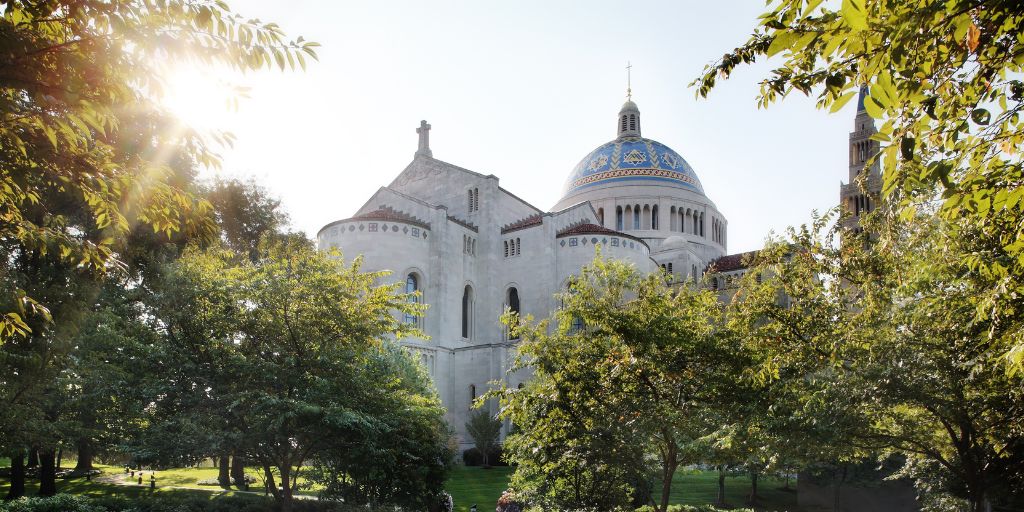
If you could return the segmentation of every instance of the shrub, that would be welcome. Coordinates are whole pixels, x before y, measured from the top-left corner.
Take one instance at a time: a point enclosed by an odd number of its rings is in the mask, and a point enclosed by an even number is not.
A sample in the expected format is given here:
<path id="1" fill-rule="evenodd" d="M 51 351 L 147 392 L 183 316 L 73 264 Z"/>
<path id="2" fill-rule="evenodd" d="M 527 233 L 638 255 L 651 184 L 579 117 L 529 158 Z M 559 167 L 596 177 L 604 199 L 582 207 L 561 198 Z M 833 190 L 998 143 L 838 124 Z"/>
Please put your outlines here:
<path id="1" fill-rule="evenodd" d="M 63 494 L 59 494 L 52 497 L 43 498 L 37 497 L 24 497 L 5 503 L 0 503 L 0 512 L 106 512 L 104 507 L 98 505 L 88 498 Z"/>
<path id="2" fill-rule="evenodd" d="M 695 506 L 691 505 L 682 505 L 676 504 L 674 505 L 669 505 L 668 512 L 723 512 L 727 510 L 730 512 L 754 512 L 753 509 L 748 508 L 738 509 L 720 509 L 708 504 Z M 638 508 L 635 512 L 654 512 L 655 508 L 649 505 Z"/>
<path id="3" fill-rule="evenodd" d="M 127 499 L 119 497 L 95 497 L 74 496 L 61 494 L 46 498 L 24 498 L 6 503 L 0 502 L 0 512 L 278 512 L 279 505 L 272 499 L 259 496 L 225 496 L 214 498 L 204 494 L 191 494 L 187 495 L 162 493 L 155 496 L 147 496 L 134 499 Z M 292 512 L 397 512 L 397 508 L 372 508 L 349 505 L 338 502 L 307 500 L 294 500 Z"/>
<path id="4" fill-rule="evenodd" d="M 480 466 L 483 462 L 483 458 L 481 453 L 477 448 L 473 447 L 462 452 L 464 466 Z M 489 461 L 491 466 L 508 466 L 508 463 L 504 460 L 503 451 L 500 445 L 489 452 Z"/>

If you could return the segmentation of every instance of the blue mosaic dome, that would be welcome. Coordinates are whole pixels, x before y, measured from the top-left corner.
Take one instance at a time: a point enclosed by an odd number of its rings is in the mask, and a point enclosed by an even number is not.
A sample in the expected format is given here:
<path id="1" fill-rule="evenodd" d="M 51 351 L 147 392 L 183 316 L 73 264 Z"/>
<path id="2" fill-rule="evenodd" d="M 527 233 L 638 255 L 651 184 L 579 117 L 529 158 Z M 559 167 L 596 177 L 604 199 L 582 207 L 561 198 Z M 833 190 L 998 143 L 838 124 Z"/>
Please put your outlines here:
<path id="1" fill-rule="evenodd" d="M 628 184 L 665 184 L 684 188 L 703 195 L 703 188 L 694 170 L 680 155 L 660 142 L 640 137 L 622 137 L 597 147 L 577 164 L 565 184 L 563 197 L 571 195 L 592 186 L 615 183 L 636 182 Z"/>

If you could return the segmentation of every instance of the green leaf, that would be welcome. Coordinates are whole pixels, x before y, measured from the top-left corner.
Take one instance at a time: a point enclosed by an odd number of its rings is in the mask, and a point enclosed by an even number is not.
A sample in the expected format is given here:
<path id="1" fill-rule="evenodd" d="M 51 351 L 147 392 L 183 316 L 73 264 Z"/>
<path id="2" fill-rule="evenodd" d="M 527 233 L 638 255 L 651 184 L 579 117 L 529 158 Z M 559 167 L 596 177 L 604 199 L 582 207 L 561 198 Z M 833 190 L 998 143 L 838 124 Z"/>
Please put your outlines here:
<path id="1" fill-rule="evenodd" d="M 840 110 L 854 97 L 859 93 L 856 91 L 852 91 L 842 96 L 835 101 L 830 108 L 830 113 L 834 113 Z"/>
<path id="2" fill-rule="evenodd" d="M 843 0 L 841 10 L 842 18 L 848 26 L 856 32 L 868 29 L 864 0 Z"/>
<path id="3" fill-rule="evenodd" d="M 991 114 L 987 109 L 981 108 L 977 108 L 972 111 L 971 116 L 972 120 L 976 123 L 983 126 L 988 125 L 991 119 Z"/>
<path id="4" fill-rule="evenodd" d="M 914 151 L 916 143 L 916 139 L 908 136 L 901 139 L 901 155 L 904 160 L 912 160 L 914 156 Z"/>
<path id="5" fill-rule="evenodd" d="M 874 101 L 870 95 L 865 97 L 864 103 L 866 112 L 874 119 L 880 119 L 883 117 L 884 113 L 883 109 Z"/>
<path id="6" fill-rule="evenodd" d="M 775 55 L 790 48 L 798 38 L 793 32 L 783 30 L 777 31 L 766 53 L 766 55 L 770 57 Z"/>

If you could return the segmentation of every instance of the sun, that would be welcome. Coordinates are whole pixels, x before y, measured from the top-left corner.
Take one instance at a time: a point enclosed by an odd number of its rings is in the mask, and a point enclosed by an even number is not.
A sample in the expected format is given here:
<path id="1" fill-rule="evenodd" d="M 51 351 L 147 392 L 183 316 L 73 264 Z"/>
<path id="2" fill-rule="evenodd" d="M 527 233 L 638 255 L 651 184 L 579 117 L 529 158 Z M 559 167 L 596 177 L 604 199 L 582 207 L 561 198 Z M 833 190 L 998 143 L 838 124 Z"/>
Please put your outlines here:
<path id="1" fill-rule="evenodd" d="M 239 86 L 225 73 L 216 69 L 194 65 L 182 65 L 169 68 L 166 74 L 165 88 L 160 103 L 173 115 L 192 128 L 202 132 L 209 132 L 217 130 L 229 130 L 235 118 L 238 100 L 245 95 L 245 89 Z"/>

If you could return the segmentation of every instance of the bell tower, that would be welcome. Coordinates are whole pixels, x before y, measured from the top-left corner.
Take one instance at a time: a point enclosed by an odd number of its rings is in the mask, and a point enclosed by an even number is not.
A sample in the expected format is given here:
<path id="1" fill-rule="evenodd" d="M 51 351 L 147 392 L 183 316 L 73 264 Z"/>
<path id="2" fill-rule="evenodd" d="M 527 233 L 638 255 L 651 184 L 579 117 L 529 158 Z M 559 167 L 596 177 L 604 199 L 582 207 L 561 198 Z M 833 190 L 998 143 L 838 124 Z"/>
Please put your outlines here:
<path id="1" fill-rule="evenodd" d="M 861 229 L 860 217 L 874 210 L 881 198 L 882 183 L 879 160 L 874 158 L 879 152 L 879 142 L 869 138 L 877 132 L 873 119 L 868 115 L 864 104 L 868 88 L 862 87 L 859 92 L 857 113 L 854 122 L 854 129 L 849 135 L 849 181 L 840 187 L 840 203 L 845 212 L 849 212 L 849 216 L 844 222 L 844 227 L 858 231 Z"/>

